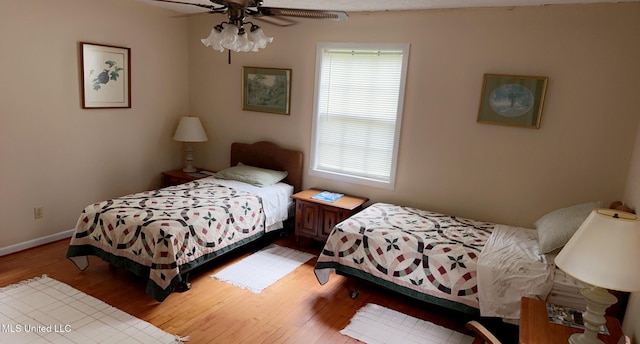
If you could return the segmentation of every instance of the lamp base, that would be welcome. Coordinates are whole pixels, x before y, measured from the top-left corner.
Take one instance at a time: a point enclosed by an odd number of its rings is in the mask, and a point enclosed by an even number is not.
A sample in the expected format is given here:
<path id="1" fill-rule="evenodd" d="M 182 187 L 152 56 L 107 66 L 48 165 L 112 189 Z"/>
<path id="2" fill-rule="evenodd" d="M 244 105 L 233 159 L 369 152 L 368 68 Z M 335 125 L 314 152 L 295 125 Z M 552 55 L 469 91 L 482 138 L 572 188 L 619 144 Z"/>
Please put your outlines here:
<path id="1" fill-rule="evenodd" d="M 185 142 L 185 159 L 186 165 L 183 169 L 183 173 L 184 172 L 190 173 L 197 172 L 197 170 L 193 165 L 193 155 L 194 149 L 191 143 L 192 142 Z"/>
<path id="2" fill-rule="evenodd" d="M 584 333 L 577 333 L 572 335 L 569 339 L 569 344 L 600 344 L 604 342 L 597 337 L 598 333 L 602 326 L 606 324 L 606 319 L 604 315 L 607 308 L 617 302 L 617 298 L 611 294 L 605 289 L 596 286 L 588 288 L 581 289 L 581 293 L 585 298 L 587 302 L 587 308 L 583 315 L 583 320 L 585 325 L 585 329 Z"/>
<path id="3" fill-rule="evenodd" d="M 568 342 L 571 344 L 603 344 L 604 342 L 598 338 L 590 338 L 586 337 L 584 333 L 576 333 L 572 335 L 571 335 Z"/>

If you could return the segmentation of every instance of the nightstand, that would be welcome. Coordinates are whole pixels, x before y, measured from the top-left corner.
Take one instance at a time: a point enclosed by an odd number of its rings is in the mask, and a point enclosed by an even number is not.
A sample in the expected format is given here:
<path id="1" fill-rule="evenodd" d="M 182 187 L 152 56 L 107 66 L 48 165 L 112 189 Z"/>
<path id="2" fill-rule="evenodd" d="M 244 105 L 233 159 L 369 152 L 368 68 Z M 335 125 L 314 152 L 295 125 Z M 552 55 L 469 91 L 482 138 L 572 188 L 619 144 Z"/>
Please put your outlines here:
<path id="1" fill-rule="evenodd" d="M 523 297 L 521 300 L 521 307 L 519 341 L 520 344 L 537 344 L 560 343 L 567 343 L 570 336 L 575 333 L 583 332 L 584 330 L 552 323 L 548 320 L 546 305 L 546 301 Z M 606 325 L 611 335 L 598 334 L 598 338 L 608 344 L 617 344 L 619 340 L 623 335 L 620 323 L 615 317 L 606 316 Z"/>
<path id="2" fill-rule="evenodd" d="M 291 197 L 296 200 L 295 229 L 295 235 L 298 242 L 301 236 L 323 241 L 327 239 L 333 228 L 336 224 L 344 220 L 363 209 L 363 205 L 369 200 L 366 198 L 346 195 L 333 202 L 321 201 L 311 197 L 323 191 L 319 189 L 308 189 L 295 194 Z"/>
<path id="3" fill-rule="evenodd" d="M 182 171 L 182 168 L 177 170 L 167 171 L 161 173 L 161 179 L 162 187 L 172 186 L 181 184 L 206 177 L 209 175 L 202 176 L 195 173 L 189 173 Z M 198 168 L 198 174 L 204 170 Z"/>

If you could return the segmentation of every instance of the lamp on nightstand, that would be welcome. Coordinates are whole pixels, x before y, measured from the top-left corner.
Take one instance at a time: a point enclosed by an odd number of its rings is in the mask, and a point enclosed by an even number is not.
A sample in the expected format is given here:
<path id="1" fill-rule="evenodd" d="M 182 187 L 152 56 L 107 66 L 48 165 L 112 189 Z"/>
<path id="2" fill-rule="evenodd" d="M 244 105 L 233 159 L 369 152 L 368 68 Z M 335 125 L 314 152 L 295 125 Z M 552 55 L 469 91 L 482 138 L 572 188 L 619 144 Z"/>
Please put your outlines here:
<path id="1" fill-rule="evenodd" d="M 194 150 L 192 144 L 194 142 L 204 142 L 208 140 L 207 136 L 198 117 L 188 117 L 186 116 L 181 118 L 178 126 L 173 138 L 176 141 L 185 142 L 185 149 L 186 155 L 185 157 L 186 165 L 183 169 L 184 172 L 196 172 L 197 170 L 193 165 L 193 154 Z"/>
<path id="2" fill-rule="evenodd" d="M 587 309 L 583 314 L 585 329 L 584 333 L 578 333 L 570 336 L 569 343 L 603 343 L 597 337 L 598 331 L 606 322 L 604 315 L 607 308 L 617 302 L 617 298 L 610 294 L 606 289 L 630 292 L 640 291 L 640 269 L 638 264 L 640 260 L 640 221 L 636 215 L 630 213 L 609 209 L 595 209 L 587 218 L 554 260 L 556 265 L 568 274 L 593 286 L 580 291 L 587 301 Z"/>

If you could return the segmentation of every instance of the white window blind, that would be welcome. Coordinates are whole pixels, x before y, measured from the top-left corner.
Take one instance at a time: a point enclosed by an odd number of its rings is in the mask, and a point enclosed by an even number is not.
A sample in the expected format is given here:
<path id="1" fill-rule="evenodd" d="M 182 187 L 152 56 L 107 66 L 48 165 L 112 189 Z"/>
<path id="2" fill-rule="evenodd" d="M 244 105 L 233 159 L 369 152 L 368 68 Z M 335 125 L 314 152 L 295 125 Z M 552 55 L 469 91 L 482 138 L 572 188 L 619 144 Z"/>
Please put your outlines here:
<path id="1" fill-rule="evenodd" d="M 320 43 L 317 54 L 315 116 L 312 147 L 311 174 L 336 179 L 390 188 L 394 185 L 402 108 L 409 44 L 364 44 Z"/>

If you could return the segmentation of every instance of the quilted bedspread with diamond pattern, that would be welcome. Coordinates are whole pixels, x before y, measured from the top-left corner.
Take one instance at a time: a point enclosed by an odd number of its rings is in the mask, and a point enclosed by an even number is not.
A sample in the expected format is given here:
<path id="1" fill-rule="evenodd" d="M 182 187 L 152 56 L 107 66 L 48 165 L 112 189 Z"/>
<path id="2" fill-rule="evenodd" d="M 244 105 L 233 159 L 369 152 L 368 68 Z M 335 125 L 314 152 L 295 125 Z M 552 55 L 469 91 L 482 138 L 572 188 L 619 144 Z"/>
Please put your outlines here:
<path id="1" fill-rule="evenodd" d="M 265 216 L 260 197 L 217 184 L 214 180 L 202 179 L 181 185 L 134 194 L 89 205 L 80 214 L 67 254 L 83 271 L 88 265 L 87 255 L 95 255 L 116 266 L 123 267 L 147 279 L 147 293 L 160 301 L 167 297 L 181 280 L 180 272 L 264 235 Z"/>
<path id="2" fill-rule="evenodd" d="M 474 312 L 478 309 L 476 266 L 479 255 L 495 225 L 491 223 L 457 217 L 413 208 L 381 203 L 376 203 L 337 225 L 329 237 L 316 263 L 315 270 L 319 282 L 323 284 L 328 282 L 330 269 L 334 269 L 339 273 L 358 277 L 419 299 L 462 311 Z"/>

